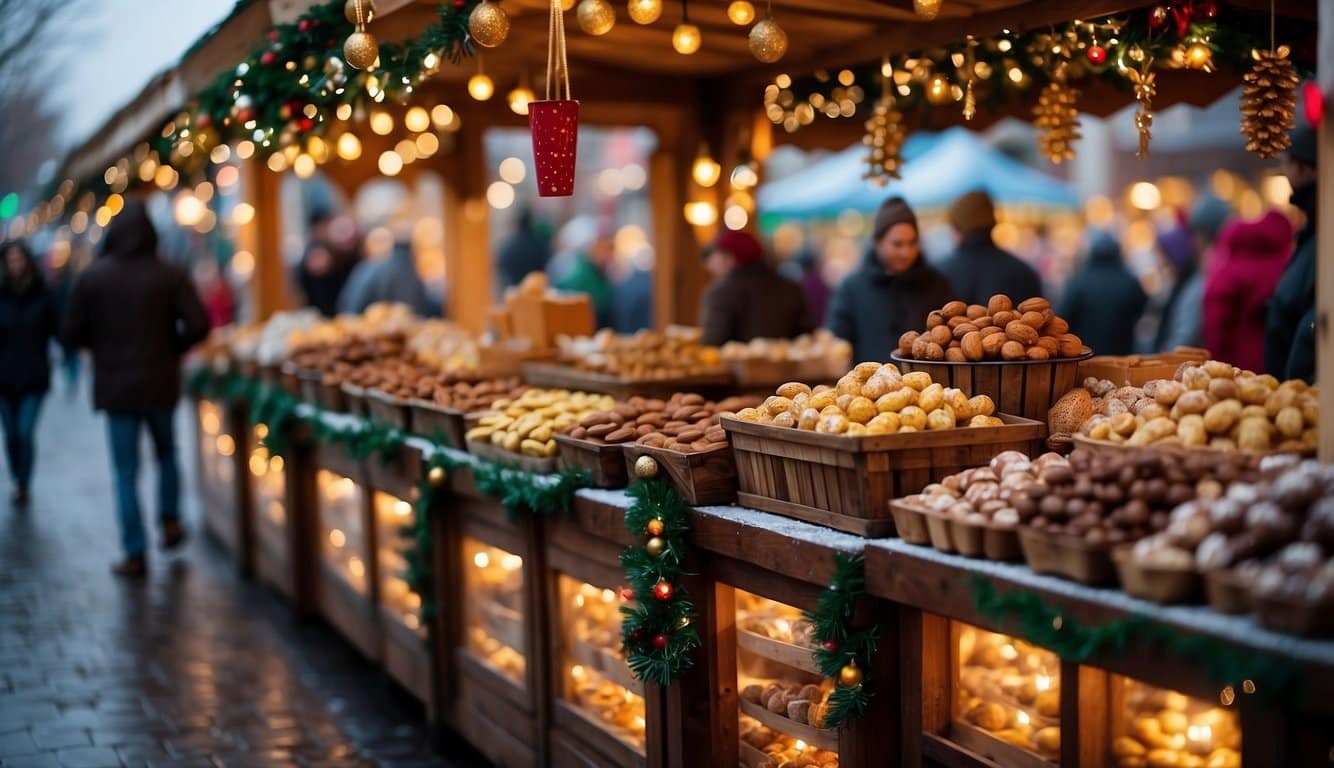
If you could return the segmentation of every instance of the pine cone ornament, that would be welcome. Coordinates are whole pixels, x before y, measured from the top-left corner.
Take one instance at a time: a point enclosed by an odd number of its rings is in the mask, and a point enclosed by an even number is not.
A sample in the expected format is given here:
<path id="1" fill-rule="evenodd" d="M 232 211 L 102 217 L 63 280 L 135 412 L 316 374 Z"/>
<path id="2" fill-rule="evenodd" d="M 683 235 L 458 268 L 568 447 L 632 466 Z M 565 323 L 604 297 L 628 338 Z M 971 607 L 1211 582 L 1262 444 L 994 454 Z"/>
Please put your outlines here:
<path id="1" fill-rule="evenodd" d="M 891 178 L 896 179 L 900 178 L 899 170 L 902 164 L 901 151 L 906 134 L 902 125 L 902 113 L 894 108 L 894 101 L 891 96 L 881 97 L 865 124 L 867 132 L 862 141 L 869 149 L 866 159 L 868 167 L 862 177 L 880 185 L 886 185 Z"/>
<path id="2" fill-rule="evenodd" d="M 1290 147 L 1289 133 L 1295 126 L 1296 93 L 1300 79 L 1289 57 L 1289 46 L 1281 46 L 1272 51 L 1252 50 L 1252 57 L 1255 62 L 1250 71 L 1245 74 L 1240 108 L 1242 115 L 1240 130 L 1246 141 L 1246 149 L 1268 160 Z"/>
<path id="3" fill-rule="evenodd" d="M 1055 165 L 1075 157 L 1073 143 L 1080 139 L 1078 113 L 1075 105 L 1080 92 L 1060 82 L 1051 82 L 1043 90 L 1034 109 L 1034 125 L 1038 132 L 1037 140 L 1040 153 Z"/>

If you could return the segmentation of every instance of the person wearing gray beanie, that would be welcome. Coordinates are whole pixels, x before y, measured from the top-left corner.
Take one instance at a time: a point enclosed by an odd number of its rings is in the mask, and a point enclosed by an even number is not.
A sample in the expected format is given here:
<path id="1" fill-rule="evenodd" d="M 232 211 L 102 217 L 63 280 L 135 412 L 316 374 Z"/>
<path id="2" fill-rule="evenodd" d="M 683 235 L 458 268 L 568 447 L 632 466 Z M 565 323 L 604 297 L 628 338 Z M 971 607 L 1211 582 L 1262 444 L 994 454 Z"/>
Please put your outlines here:
<path id="1" fill-rule="evenodd" d="M 1280 170 L 1288 179 L 1292 188 L 1290 203 L 1302 211 L 1306 220 L 1296 239 L 1295 251 L 1279 280 L 1269 304 L 1265 336 L 1265 364 L 1267 372 L 1282 379 L 1299 378 L 1312 383 L 1315 373 L 1314 327 L 1316 263 L 1317 146 L 1315 129 L 1303 123 L 1292 132 L 1290 149 L 1281 158 Z"/>
<path id="2" fill-rule="evenodd" d="M 921 253 L 916 215 L 905 200 L 893 196 L 882 203 L 873 219 L 872 240 L 861 267 L 849 274 L 839 286 L 831 301 L 825 323 L 831 332 L 852 344 L 854 360 L 887 362 L 897 346 L 899 337 L 907 331 L 923 328 L 928 314 L 954 298 L 950 284 L 943 274 L 927 264 Z"/>

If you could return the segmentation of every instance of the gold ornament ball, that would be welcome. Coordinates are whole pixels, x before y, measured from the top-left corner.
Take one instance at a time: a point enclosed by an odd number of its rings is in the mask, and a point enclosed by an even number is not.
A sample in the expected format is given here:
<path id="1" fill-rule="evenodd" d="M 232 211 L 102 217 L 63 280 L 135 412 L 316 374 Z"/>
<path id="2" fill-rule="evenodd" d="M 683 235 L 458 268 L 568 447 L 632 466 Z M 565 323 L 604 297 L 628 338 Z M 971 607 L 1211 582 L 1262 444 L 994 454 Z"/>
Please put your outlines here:
<path id="1" fill-rule="evenodd" d="M 863 679 L 863 673 L 855 663 L 851 663 L 841 668 L 839 675 L 839 681 L 842 686 L 847 687 L 854 687 L 860 684 Z"/>
<path id="2" fill-rule="evenodd" d="M 948 78 L 941 74 L 934 74 L 926 84 L 926 96 L 929 103 L 938 106 L 949 103 L 953 98 L 952 90 Z"/>
<path id="3" fill-rule="evenodd" d="M 615 10 L 607 0 L 581 0 L 577 7 L 577 16 L 580 27 L 588 34 L 598 36 L 608 33 L 613 27 L 615 23 Z"/>
<path id="4" fill-rule="evenodd" d="M 751 30 L 748 37 L 749 47 L 756 59 L 764 63 L 775 63 L 785 55 L 788 45 L 788 37 L 784 30 L 771 18 L 766 18 L 755 25 Z"/>
<path id="5" fill-rule="evenodd" d="M 690 55 L 698 51 L 702 43 L 702 36 L 699 27 L 693 24 L 681 23 L 674 28 L 672 42 L 674 50 L 683 55 Z"/>
<path id="6" fill-rule="evenodd" d="M 636 460 L 634 468 L 637 477 L 645 479 L 656 477 L 659 470 L 658 463 L 652 456 L 642 455 Z"/>
<path id="7" fill-rule="evenodd" d="M 354 31 L 346 40 L 343 48 L 344 57 L 348 64 L 358 69 L 365 70 L 373 67 L 379 55 L 377 39 L 368 32 L 360 31 Z"/>
<path id="8" fill-rule="evenodd" d="M 348 21 L 353 24 L 369 24 L 373 19 L 375 10 L 374 3 L 370 0 L 346 0 L 344 8 L 345 16 Z M 358 15 L 358 5 L 360 8 L 361 19 Z"/>
<path id="9" fill-rule="evenodd" d="M 932 20 L 936 18 L 940 12 L 943 0 L 914 0 L 914 11 L 920 17 L 927 20 Z"/>
<path id="10" fill-rule="evenodd" d="M 753 4 L 747 0 L 734 0 L 727 6 L 727 14 L 730 21 L 739 26 L 744 26 L 751 23 L 755 17 L 755 9 Z"/>
<path id="11" fill-rule="evenodd" d="M 433 487 L 439 487 L 447 480 L 447 475 L 443 467 L 436 466 L 430 468 L 427 475 L 428 483 Z"/>
<path id="12" fill-rule="evenodd" d="M 496 47 L 500 45 L 506 40 L 510 27 L 510 20 L 507 14 L 497 3 L 490 0 L 484 0 L 472 9 L 469 16 L 468 25 L 469 34 L 475 42 L 484 47 Z"/>
<path id="13" fill-rule="evenodd" d="M 1212 51 L 1207 45 L 1197 42 L 1190 45 L 1187 50 L 1185 55 L 1186 63 L 1193 69 L 1204 69 L 1212 64 Z"/>
<path id="14" fill-rule="evenodd" d="M 649 538 L 645 545 L 645 549 L 651 557 L 656 558 L 660 556 L 665 551 L 666 543 L 662 538 L 656 536 Z"/>
<path id="15" fill-rule="evenodd" d="M 665 525 L 662 520 L 656 518 L 649 521 L 646 526 L 647 532 L 652 536 L 661 536 L 665 530 Z"/>
<path id="16" fill-rule="evenodd" d="M 663 8 L 661 0 L 629 0 L 627 10 L 631 19 L 638 24 L 647 25 L 656 22 L 661 16 Z"/>

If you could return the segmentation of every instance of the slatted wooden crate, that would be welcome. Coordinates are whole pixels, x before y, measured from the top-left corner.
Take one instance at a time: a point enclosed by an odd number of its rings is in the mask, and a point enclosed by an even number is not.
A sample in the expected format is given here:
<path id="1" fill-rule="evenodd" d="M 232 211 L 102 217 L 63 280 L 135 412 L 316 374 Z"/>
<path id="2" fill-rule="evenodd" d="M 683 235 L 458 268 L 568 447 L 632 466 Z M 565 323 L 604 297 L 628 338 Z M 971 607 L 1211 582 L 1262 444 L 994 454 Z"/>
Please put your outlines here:
<path id="1" fill-rule="evenodd" d="M 891 536 L 895 530 L 888 502 L 896 498 L 921 491 L 927 485 L 966 468 L 984 465 L 999 452 L 1009 449 L 1038 454 L 1046 434 L 1044 423 L 1003 414 L 1004 425 L 877 436 L 851 437 L 752 423 L 729 417 L 722 418 L 736 461 L 740 504 L 870 537 Z"/>
<path id="2" fill-rule="evenodd" d="M 1080 357 L 1042 361 L 987 361 L 971 363 L 958 363 L 905 359 L 896 354 L 891 357 L 903 372 L 924 371 L 931 375 L 933 381 L 962 390 L 970 396 L 985 394 L 992 398 L 998 411 L 1045 422 L 1048 410 L 1063 395 L 1076 386 L 1079 363 L 1092 355 L 1090 351 Z"/>

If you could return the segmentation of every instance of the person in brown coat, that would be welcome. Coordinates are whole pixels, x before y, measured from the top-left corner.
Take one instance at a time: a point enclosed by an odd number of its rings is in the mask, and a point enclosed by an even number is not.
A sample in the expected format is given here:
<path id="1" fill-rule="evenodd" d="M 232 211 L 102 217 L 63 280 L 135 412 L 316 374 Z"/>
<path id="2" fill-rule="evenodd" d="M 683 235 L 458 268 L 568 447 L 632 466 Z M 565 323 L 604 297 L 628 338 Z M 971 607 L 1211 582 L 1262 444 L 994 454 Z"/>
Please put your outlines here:
<path id="1" fill-rule="evenodd" d="M 86 347 L 91 351 L 94 372 L 93 393 L 95 409 L 106 411 L 117 497 L 117 508 L 125 559 L 112 569 L 117 575 L 140 576 L 145 573 L 146 540 L 137 493 L 140 429 L 145 426 L 153 441 L 159 467 L 159 510 L 163 549 L 178 546 L 185 538 L 179 515 L 179 474 L 175 454 L 173 415 L 181 390 L 180 358 L 209 332 L 209 318 L 186 272 L 157 258 L 157 235 L 141 200 L 129 198 L 120 214 L 110 224 L 104 236 L 102 256 L 79 275 L 73 287 L 61 328 L 61 336 L 70 347 Z"/>
<path id="2" fill-rule="evenodd" d="M 751 234 L 725 230 L 704 251 L 706 268 L 715 278 L 703 296 L 700 314 L 703 344 L 720 345 L 730 341 L 747 342 L 756 338 L 792 338 L 812 330 L 815 326 L 801 288 L 777 273 L 766 261 L 762 246 Z"/>

